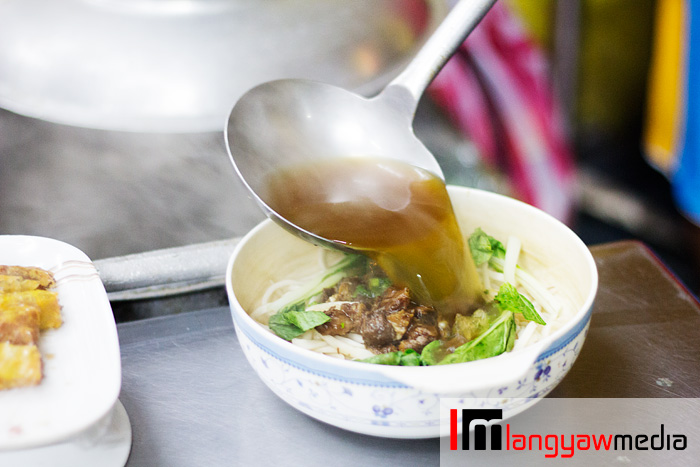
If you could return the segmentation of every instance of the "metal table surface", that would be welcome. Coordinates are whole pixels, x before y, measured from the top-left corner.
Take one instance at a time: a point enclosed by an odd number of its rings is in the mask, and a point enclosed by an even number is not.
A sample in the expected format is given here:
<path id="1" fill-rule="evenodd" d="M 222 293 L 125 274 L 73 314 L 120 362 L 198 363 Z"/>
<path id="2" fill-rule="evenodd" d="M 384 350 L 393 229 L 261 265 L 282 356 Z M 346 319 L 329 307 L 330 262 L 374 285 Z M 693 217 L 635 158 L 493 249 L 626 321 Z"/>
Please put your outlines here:
<path id="1" fill-rule="evenodd" d="M 122 356 L 123 382 L 120 398 L 130 417 L 133 431 L 133 446 L 127 466 L 256 465 L 438 465 L 440 440 L 397 440 L 376 438 L 347 432 L 311 419 L 282 402 L 258 378 L 248 364 L 237 341 L 228 308 L 218 307 L 118 324 Z M 700 397 L 700 305 L 643 243 L 625 241 L 591 247 L 599 270 L 600 284 L 588 337 L 576 363 L 562 382 L 548 397 L 604 397 L 609 398 Z"/>

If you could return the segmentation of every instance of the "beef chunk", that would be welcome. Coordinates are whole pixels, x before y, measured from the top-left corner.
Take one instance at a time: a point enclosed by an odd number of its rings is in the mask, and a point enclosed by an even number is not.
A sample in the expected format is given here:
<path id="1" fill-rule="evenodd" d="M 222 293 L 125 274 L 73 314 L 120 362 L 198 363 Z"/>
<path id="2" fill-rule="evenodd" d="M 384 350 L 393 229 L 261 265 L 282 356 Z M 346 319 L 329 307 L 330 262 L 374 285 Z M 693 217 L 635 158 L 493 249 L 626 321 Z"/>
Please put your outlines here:
<path id="1" fill-rule="evenodd" d="M 375 301 L 375 305 L 364 315 L 360 332 L 367 347 L 375 350 L 383 348 L 400 339 L 404 334 L 412 315 L 407 313 L 406 309 L 411 303 L 408 289 L 391 286 L 387 289 L 382 296 Z"/>
<path id="2" fill-rule="evenodd" d="M 437 326 L 428 326 L 415 323 L 406 331 L 405 339 L 400 342 L 398 348 L 400 350 L 412 349 L 420 353 L 426 345 L 439 338 Z"/>
<path id="3" fill-rule="evenodd" d="M 395 340 L 395 333 L 394 329 L 384 313 L 372 311 L 365 314 L 362 321 L 360 332 L 362 334 L 366 347 L 371 348 L 383 347 L 391 343 Z"/>
<path id="4" fill-rule="evenodd" d="M 415 307 L 414 312 L 415 317 L 417 322 L 429 326 L 437 326 L 438 319 L 438 315 L 435 309 L 430 307 L 420 305 Z"/>
<path id="5" fill-rule="evenodd" d="M 331 301 L 352 301 L 356 300 L 355 295 L 355 289 L 360 282 L 359 278 L 352 277 L 347 277 L 340 280 L 340 282 L 335 286 L 324 289 L 318 301 L 319 303 L 323 303 Z"/>
<path id="6" fill-rule="evenodd" d="M 390 286 L 379 299 L 376 307 L 378 311 L 381 311 L 385 313 L 408 309 L 412 304 L 410 297 L 410 293 L 409 289 L 405 287 L 402 288 L 394 286 Z"/>
<path id="7" fill-rule="evenodd" d="M 332 298 L 336 301 L 350 301 L 354 300 L 355 290 L 359 282 L 358 278 L 343 278 L 338 284 L 336 292 Z"/>
<path id="8" fill-rule="evenodd" d="M 366 296 L 360 303 L 355 295 L 356 287 L 363 282 L 357 278 L 345 278 L 339 282 L 337 286 L 324 290 L 322 301 L 348 301 L 353 303 L 341 303 L 327 310 L 326 314 L 332 319 L 316 328 L 323 335 L 342 336 L 352 332 L 359 332 L 363 337 L 366 348 L 375 353 L 384 353 L 399 350 L 413 349 L 419 352 L 429 343 L 439 338 L 439 330 L 437 324 L 437 313 L 433 308 L 419 305 L 412 301 L 409 289 L 404 287 L 391 286 L 379 297 L 373 299 Z"/>
<path id="9" fill-rule="evenodd" d="M 395 337 L 394 335 L 394 340 L 399 340 L 403 338 L 414 316 L 414 312 L 410 310 L 403 309 L 392 313 L 387 314 L 387 319 L 390 323 L 394 329 Z"/>
<path id="10" fill-rule="evenodd" d="M 366 346 L 366 348 L 375 354 L 381 354 L 393 352 L 398 350 L 398 348 L 396 344 L 392 343 L 388 344 L 379 346 Z"/>
<path id="11" fill-rule="evenodd" d="M 437 324 L 438 318 L 437 313 L 433 308 L 422 306 L 416 306 L 414 310 L 414 318 L 410 326 L 405 334 L 404 339 L 398 345 L 399 350 L 413 349 L 420 353 L 427 344 L 439 338 L 439 330 Z"/>
<path id="12" fill-rule="evenodd" d="M 339 335 L 343 336 L 358 329 L 362 321 L 362 316 L 366 313 L 367 309 L 363 303 L 353 302 L 355 303 L 343 303 L 338 306 L 335 306 L 325 311 L 325 312 L 331 319 L 325 323 L 316 327 L 317 331 L 324 335 L 336 336 Z"/>

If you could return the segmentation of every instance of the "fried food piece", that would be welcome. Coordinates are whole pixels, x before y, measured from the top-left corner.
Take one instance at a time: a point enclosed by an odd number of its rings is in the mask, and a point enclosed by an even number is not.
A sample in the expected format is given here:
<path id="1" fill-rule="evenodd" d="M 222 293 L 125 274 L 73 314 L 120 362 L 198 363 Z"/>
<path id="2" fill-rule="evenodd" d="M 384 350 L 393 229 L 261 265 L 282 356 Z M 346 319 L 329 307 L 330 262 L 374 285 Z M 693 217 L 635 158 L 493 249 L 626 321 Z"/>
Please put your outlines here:
<path id="1" fill-rule="evenodd" d="M 6 293 L 33 290 L 39 288 L 40 282 L 36 280 L 28 279 L 15 275 L 0 275 L 0 293 Z"/>
<path id="2" fill-rule="evenodd" d="M 40 330 L 53 329 L 59 328 L 62 324 L 61 309 L 58 299 L 58 295 L 56 292 L 44 290 L 36 290 L 29 292 L 24 292 L 34 296 L 40 308 Z"/>
<path id="3" fill-rule="evenodd" d="M 28 299 L 33 298 L 39 307 L 40 313 L 40 329 L 41 331 L 58 328 L 62 325 L 61 308 L 58 301 L 58 295 L 56 292 L 45 290 L 32 290 L 34 291 L 21 292 L 17 294 Z"/>
<path id="4" fill-rule="evenodd" d="M 40 268 L 32 267 L 12 266 L 0 265 L 0 275 L 18 276 L 24 279 L 34 280 L 39 282 L 39 288 L 47 289 L 55 286 L 55 280 L 53 276 L 50 272 Z"/>
<path id="5" fill-rule="evenodd" d="M 40 327 L 40 308 L 35 299 L 31 297 L 24 298 L 16 296 L 13 294 L 0 294 L 0 342 L 6 342 L 15 345 L 20 345 L 35 344 L 38 342 Z"/>
<path id="6" fill-rule="evenodd" d="M 62 321 L 57 293 L 48 289 L 57 285 L 51 273 L 40 268 L 15 266 L 0 266 L 0 390 L 18 387 L 36 385 L 41 381 L 43 368 L 41 356 L 37 346 L 41 330 L 61 327 Z"/>
<path id="7" fill-rule="evenodd" d="M 42 362 L 40 353 L 36 345 L 14 345 L 3 341 L 0 345 L 0 390 L 18 387 L 38 385 L 42 378 Z"/>
<path id="8" fill-rule="evenodd" d="M 0 295 L 0 310 L 5 306 L 2 304 L 12 304 L 12 303 L 29 305 L 34 304 L 39 308 L 39 329 L 42 330 L 59 328 L 62 324 L 61 309 L 58 300 L 58 296 L 56 292 L 45 290 L 32 290 L 30 291 L 9 293 Z"/>

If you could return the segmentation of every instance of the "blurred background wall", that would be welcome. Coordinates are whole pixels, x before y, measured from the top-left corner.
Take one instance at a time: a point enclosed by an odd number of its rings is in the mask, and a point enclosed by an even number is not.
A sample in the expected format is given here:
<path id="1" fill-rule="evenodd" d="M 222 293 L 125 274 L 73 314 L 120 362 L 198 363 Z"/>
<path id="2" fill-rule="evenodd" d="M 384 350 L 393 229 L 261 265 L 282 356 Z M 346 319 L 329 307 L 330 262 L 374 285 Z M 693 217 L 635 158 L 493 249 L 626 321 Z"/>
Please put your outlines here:
<path id="1" fill-rule="evenodd" d="M 647 243 L 671 265 L 697 293 L 699 285 L 698 228 L 679 213 L 668 178 L 651 165 L 643 143 L 648 122 L 651 66 L 655 43 L 662 32 L 659 17 L 662 0 L 594 0 L 560 1 L 550 0 L 507 0 L 508 4 L 546 52 L 551 61 L 554 86 L 564 109 L 576 160 L 579 186 L 578 213 L 574 226 L 587 242 L 594 243 L 616 239 L 639 239 Z"/>
<path id="2" fill-rule="evenodd" d="M 700 230 L 681 213 L 669 179 L 673 179 L 673 160 L 665 169 L 652 161 L 645 142 L 653 118 L 665 118 L 662 131 L 683 133 L 684 95 L 694 90 L 683 88 L 687 66 L 684 62 L 690 40 L 682 25 L 688 21 L 690 1 L 671 0 L 503 0 L 507 8 L 546 57 L 546 73 L 551 79 L 552 92 L 562 113 L 561 121 L 575 165 L 574 217 L 568 222 L 588 244 L 625 239 L 641 240 L 650 246 L 696 293 L 700 288 Z M 656 101 L 650 100 L 652 68 L 655 53 L 657 58 L 656 74 L 677 75 L 679 83 L 656 82 Z M 700 180 L 689 179 L 686 190 L 700 194 Z M 677 142 L 665 157 L 679 159 L 682 142 Z M 668 40 L 679 42 L 679 51 L 668 50 Z M 667 70 L 676 60 L 679 70 Z M 504 35 L 515 33 L 506 25 Z M 658 60 L 659 52 L 667 54 Z M 678 103 L 670 102 L 678 95 Z M 496 182 L 490 189 L 499 189 Z"/>

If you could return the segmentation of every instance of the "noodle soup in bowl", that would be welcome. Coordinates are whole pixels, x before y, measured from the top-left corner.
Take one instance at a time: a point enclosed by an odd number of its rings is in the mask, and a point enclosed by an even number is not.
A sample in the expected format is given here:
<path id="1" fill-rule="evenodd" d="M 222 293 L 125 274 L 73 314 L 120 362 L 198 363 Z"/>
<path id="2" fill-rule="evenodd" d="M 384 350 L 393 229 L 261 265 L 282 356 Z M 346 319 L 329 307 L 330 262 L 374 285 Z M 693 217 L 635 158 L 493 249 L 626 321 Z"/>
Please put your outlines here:
<path id="1" fill-rule="evenodd" d="M 475 189 L 451 186 L 448 190 L 462 232 L 466 237 L 479 228 L 502 242 L 516 236 L 522 246 L 517 264 L 530 275 L 521 280 L 535 277 L 545 290 L 536 298 L 552 303 L 554 311 L 541 312 L 548 325 L 539 327 L 519 322 L 513 350 L 497 356 L 469 362 L 430 366 L 389 366 L 337 358 L 302 347 L 279 337 L 251 316 L 271 294 L 270 285 L 280 285 L 318 273 L 325 268 L 319 248 L 292 235 L 270 220 L 264 221 L 242 239 L 229 261 L 226 283 L 236 333 L 248 361 L 265 384 L 278 396 L 295 408 L 316 419 L 357 433 L 394 438 L 427 438 L 440 436 L 441 420 L 440 399 L 444 397 L 459 398 L 465 408 L 502 408 L 506 419 L 526 409 L 548 393 L 562 380 L 579 354 L 587 332 L 597 285 L 597 272 L 590 251 L 568 227 L 542 211 L 507 197 Z M 490 273 L 497 282 L 499 273 Z"/>

